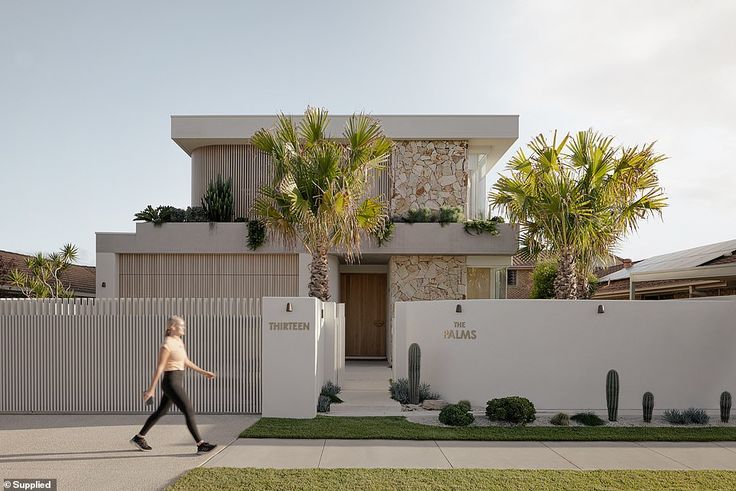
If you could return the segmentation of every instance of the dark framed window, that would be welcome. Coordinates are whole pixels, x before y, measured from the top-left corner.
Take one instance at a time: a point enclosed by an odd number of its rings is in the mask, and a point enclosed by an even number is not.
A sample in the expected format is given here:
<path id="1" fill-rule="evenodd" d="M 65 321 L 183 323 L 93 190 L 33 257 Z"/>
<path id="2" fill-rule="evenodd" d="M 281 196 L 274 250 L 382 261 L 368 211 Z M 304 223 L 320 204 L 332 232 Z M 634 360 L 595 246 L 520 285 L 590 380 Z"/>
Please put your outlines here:
<path id="1" fill-rule="evenodd" d="M 510 286 L 516 286 L 517 282 L 517 270 L 508 269 L 507 274 L 507 285 Z"/>

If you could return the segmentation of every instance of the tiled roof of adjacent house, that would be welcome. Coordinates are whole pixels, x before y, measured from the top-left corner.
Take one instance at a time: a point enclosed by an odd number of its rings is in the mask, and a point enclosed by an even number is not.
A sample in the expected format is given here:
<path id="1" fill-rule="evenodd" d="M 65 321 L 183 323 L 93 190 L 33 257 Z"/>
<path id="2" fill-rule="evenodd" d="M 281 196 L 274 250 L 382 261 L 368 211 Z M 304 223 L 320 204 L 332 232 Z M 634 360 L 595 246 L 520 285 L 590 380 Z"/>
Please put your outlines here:
<path id="1" fill-rule="evenodd" d="M 94 295 L 96 291 L 96 271 L 94 266 L 76 265 L 71 265 L 61 276 L 62 283 L 76 292 L 86 295 Z M 30 256 L 18 253 L 0 250 L 0 262 L 2 262 L 2 266 L 8 270 L 18 269 L 27 273 L 26 261 Z M 6 286 L 8 283 L 4 273 L 0 278 L 0 286 Z"/>
<path id="2" fill-rule="evenodd" d="M 634 264 L 629 268 L 622 269 L 602 277 L 601 281 L 611 281 L 629 278 L 631 273 L 645 273 L 685 269 L 706 265 L 721 264 L 714 261 L 720 260 L 726 263 L 734 262 L 731 258 L 736 252 L 736 239 L 721 242 L 647 258 Z"/>

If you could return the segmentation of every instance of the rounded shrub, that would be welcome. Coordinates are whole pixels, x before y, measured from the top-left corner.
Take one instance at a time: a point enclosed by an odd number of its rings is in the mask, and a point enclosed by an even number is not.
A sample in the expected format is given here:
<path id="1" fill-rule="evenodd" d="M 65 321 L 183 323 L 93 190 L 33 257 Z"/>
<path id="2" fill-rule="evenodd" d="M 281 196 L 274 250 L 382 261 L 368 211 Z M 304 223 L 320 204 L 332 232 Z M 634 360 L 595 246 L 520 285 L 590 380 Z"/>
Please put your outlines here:
<path id="1" fill-rule="evenodd" d="M 516 396 L 488 400 L 486 411 L 487 418 L 492 421 L 500 421 L 518 425 L 522 425 L 533 422 L 536 418 L 536 411 L 532 402 L 525 398 Z"/>
<path id="2" fill-rule="evenodd" d="M 560 412 L 554 415 L 550 420 L 550 424 L 557 426 L 569 426 L 570 422 L 570 418 L 568 414 Z"/>
<path id="3" fill-rule="evenodd" d="M 474 421 L 474 416 L 466 409 L 464 405 L 456 404 L 449 405 L 442 409 L 439 415 L 439 420 L 444 424 L 454 426 L 466 426 Z"/>
<path id="4" fill-rule="evenodd" d="M 458 406 L 465 407 L 467 412 L 471 410 L 471 405 L 469 401 L 467 400 L 459 400 L 457 404 Z"/>

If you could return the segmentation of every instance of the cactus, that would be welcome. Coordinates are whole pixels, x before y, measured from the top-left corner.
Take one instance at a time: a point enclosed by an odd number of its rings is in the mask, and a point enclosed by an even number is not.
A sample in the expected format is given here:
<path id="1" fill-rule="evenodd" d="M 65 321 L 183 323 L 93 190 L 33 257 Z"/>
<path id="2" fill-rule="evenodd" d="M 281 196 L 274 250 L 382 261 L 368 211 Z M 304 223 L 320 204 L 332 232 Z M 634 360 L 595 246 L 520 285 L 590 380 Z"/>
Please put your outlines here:
<path id="1" fill-rule="evenodd" d="M 408 376 L 409 380 L 409 400 L 411 404 L 419 404 L 420 400 L 419 393 L 420 375 L 421 353 L 420 346 L 416 343 L 412 343 L 409 348 L 409 353 L 408 362 L 409 372 Z"/>
<path id="2" fill-rule="evenodd" d="M 616 370 L 610 370 L 607 375 L 606 380 L 606 398 L 608 413 L 608 421 L 617 421 L 619 389 L 619 377 Z"/>
<path id="3" fill-rule="evenodd" d="M 732 399 L 731 394 L 727 391 L 723 391 L 720 397 L 720 412 L 721 422 L 728 423 L 730 418 L 730 412 L 732 403 Z"/>
<path id="4" fill-rule="evenodd" d="M 643 417 L 644 422 L 649 423 L 651 422 L 653 409 L 654 405 L 654 400 L 652 392 L 645 392 L 642 399 L 642 403 Z"/>

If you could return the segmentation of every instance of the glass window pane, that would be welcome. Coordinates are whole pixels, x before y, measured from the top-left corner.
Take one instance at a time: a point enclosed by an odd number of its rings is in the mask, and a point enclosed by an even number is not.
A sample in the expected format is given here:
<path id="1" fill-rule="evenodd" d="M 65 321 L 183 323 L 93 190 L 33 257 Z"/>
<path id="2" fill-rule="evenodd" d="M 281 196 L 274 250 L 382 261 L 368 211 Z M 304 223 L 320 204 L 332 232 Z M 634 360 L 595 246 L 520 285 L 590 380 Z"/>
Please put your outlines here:
<path id="1" fill-rule="evenodd" d="M 475 268 L 469 267 L 467 270 L 467 280 L 468 284 L 467 289 L 467 299 L 491 299 L 491 268 Z"/>

